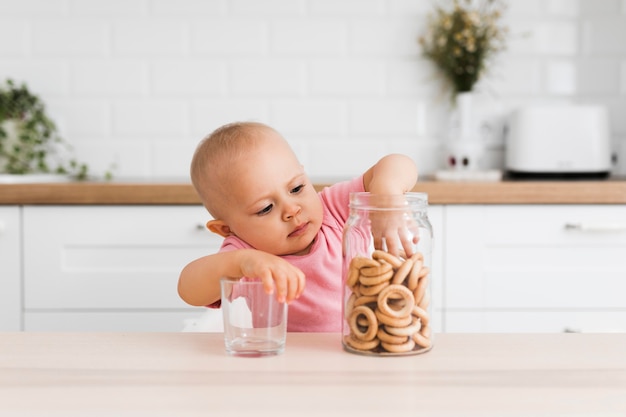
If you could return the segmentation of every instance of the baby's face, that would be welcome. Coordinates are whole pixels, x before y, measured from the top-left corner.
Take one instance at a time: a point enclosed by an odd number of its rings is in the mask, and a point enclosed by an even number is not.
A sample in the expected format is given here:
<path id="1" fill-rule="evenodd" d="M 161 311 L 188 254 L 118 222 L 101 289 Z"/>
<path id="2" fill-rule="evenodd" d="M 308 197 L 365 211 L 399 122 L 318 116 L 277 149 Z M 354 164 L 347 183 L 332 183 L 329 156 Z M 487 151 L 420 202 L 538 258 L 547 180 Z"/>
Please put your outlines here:
<path id="1" fill-rule="evenodd" d="M 230 226 L 232 232 L 255 248 L 277 255 L 300 254 L 307 254 L 321 226 L 323 214 L 321 202 L 316 191 L 289 146 L 274 132 L 267 132 L 272 138 L 246 153 L 232 164 L 232 172 L 237 174 L 231 176 L 228 200 L 229 204 L 228 212 L 223 220 Z"/>

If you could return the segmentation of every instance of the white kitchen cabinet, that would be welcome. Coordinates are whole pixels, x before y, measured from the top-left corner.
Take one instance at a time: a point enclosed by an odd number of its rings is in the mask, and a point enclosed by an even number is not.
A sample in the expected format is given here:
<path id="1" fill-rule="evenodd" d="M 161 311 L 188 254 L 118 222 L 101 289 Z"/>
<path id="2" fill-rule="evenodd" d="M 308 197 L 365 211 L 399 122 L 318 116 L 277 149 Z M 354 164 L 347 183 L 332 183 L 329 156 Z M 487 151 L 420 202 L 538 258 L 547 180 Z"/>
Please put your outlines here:
<path id="1" fill-rule="evenodd" d="M 20 208 L 16 206 L 0 206 L 0 331 L 17 331 L 21 329 L 21 267 L 22 263 L 21 252 L 21 231 Z"/>
<path id="2" fill-rule="evenodd" d="M 176 285 L 181 268 L 191 260 L 219 249 L 222 239 L 202 227 L 210 217 L 202 206 L 124 205 L 0 206 L 0 330 L 75 331 L 145 331 L 220 330 L 220 311 L 189 307 L 177 296 Z M 433 322 L 436 332 L 497 332 L 626 331 L 626 207 L 619 205 L 433 205 L 428 208 L 434 234 L 432 269 Z"/>
<path id="3" fill-rule="evenodd" d="M 23 211 L 24 237 L 24 330 L 62 330 L 67 331 L 116 330 L 177 331 L 183 330 L 185 318 L 198 315 L 205 308 L 191 308 L 178 297 L 176 288 L 179 274 L 183 266 L 191 260 L 217 250 L 223 238 L 209 232 L 203 226 L 210 217 L 202 206 L 24 206 Z"/>
<path id="4" fill-rule="evenodd" d="M 223 330 L 221 310 L 211 310 L 203 308 L 199 311 L 184 309 L 179 311 L 168 309 L 158 310 L 142 309 L 130 310 L 102 309 L 93 311 L 59 310 L 54 311 L 48 310 L 29 310 L 26 314 L 26 331 L 51 331 L 70 332 L 83 331 L 106 332 L 130 332 L 195 331 L 191 325 L 191 323 L 205 316 L 204 310 L 207 310 L 205 315 L 210 315 L 210 327 L 203 326 L 202 329 L 209 331 L 219 331 Z"/>
<path id="5" fill-rule="evenodd" d="M 445 208 L 445 310 L 444 325 L 445 331 L 490 332 L 601 331 L 626 330 L 626 207 L 619 205 L 452 205 Z"/>
<path id="6" fill-rule="evenodd" d="M 546 309 L 531 310 L 527 309 L 523 311 L 510 311 L 506 310 L 490 311 L 453 311 L 448 313 L 446 317 L 446 331 L 451 333 L 458 332 L 503 333 L 548 333 L 571 332 L 601 333 L 612 332 L 626 332 L 626 311 L 604 311 L 600 309 L 594 310 L 575 310 L 553 311 Z"/>
<path id="7" fill-rule="evenodd" d="M 217 251 L 223 238 L 208 232 L 203 226 L 210 216 L 202 206 L 24 206 L 23 210 L 24 228 L 24 330 L 39 331 L 167 331 L 220 329 L 221 311 L 189 308 L 177 295 L 176 286 L 181 268 L 192 259 Z M 442 287 L 443 255 L 441 234 L 443 230 L 443 209 L 440 205 L 429 208 L 429 215 L 435 234 L 432 263 L 433 321 L 435 331 L 441 331 L 443 306 Z"/>

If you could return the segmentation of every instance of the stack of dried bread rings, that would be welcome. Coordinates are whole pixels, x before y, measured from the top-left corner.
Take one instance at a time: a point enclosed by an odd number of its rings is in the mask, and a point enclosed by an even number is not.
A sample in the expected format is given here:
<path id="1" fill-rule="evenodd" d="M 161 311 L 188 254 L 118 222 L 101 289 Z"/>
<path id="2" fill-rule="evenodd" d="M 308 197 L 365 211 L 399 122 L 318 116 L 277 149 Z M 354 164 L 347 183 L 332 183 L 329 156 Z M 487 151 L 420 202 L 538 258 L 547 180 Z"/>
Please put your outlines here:
<path id="1" fill-rule="evenodd" d="M 346 278 L 346 285 L 351 293 L 345 305 L 344 312 L 350 333 L 344 336 L 344 343 L 350 349 L 361 352 L 388 354 L 409 354 L 429 350 L 432 345 L 432 334 L 428 309 L 430 298 L 428 289 L 429 269 L 424 263 L 423 255 L 419 252 L 407 258 L 398 257 L 381 250 L 375 250 L 370 257 L 358 256 L 351 259 Z"/>

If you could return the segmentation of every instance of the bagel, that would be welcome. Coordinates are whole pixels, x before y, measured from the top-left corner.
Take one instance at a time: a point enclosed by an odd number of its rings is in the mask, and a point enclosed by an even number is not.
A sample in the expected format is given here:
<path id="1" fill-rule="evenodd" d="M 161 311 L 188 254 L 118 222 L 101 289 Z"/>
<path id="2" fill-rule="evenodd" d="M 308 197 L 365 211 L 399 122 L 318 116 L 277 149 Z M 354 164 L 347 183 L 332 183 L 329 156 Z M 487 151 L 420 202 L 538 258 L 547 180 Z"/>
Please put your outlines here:
<path id="1" fill-rule="evenodd" d="M 353 288 L 358 282 L 359 276 L 359 269 L 351 266 L 348 271 L 347 273 L 346 280 L 346 284 L 349 288 Z"/>
<path id="2" fill-rule="evenodd" d="M 386 326 L 398 327 L 398 328 L 410 325 L 413 319 L 411 315 L 403 317 L 397 318 L 399 317 L 392 317 L 387 315 L 383 313 L 377 308 L 374 312 L 377 318 L 379 323 L 383 324 Z"/>
<path id="3" fill-rule="evenodd" d="M 408 341 L 409 337 L 403 336 L 398 336 L 392 335 L 386 332 L 383 328 L 379 328 L 378 333 L 377 331 L 377 336 L 380 341 L 383 342 L 391 344 L 400 344 L 404 343 Z"/>
<path id="4" fill-rule="evenodd" d="M 413 350 L 415 346 L 416 342 L 410 337 L 405 343 L 401 344 L 394 344 L 383 342 L 381 340 L 381 346 L 387 351 L 393 353 L 405 353 Z"/>
<path id="5" fill-rule="evenodd" d="M 380 263 L 374 259 L 360 256 L 357 256 L 352 259 L 350 263 L 350 268 L 353 268 L 359 270 L 363 267 L 367 267 L 376 266 L 380 265 Z"/>
<path id="6" fill-rule="evenodd" d="M 360 294 L 366 296 L 376 295 L 380 293 L 382 290 L 390 285 L 390 283 L 387 279 L 387 281 L 384 281 L 379 284 L 371 286 L 365 286 L 361 285 L 360 288 Z"/>
<path id="7" fill-rule="evenodd" d="M 381 290 L 377 302 L 378 308 L 382 313 L 392 317 L 401 318 L 410 315 L 413 307 L 415 304 L 413 293 L 405 286 L 397 284 L 391 284 Z M 398 310 L 393 309 L 389 303 L 389 299 L 391 295 L 398 295 L 405 300 L 405 304 Z"/>
<path id="8" fill-rule="evenodd" d="M 371 286 L 379 284 L 383 282 L 388 281 L 392 278 L 394 272 L 391 268 L 391 264 L 385 264 L 389 266 L 389 270 L 384 272 L 379 275 L 373 276 L 368 276 L 361 274 L 358 279 L 361 284 L 367 286 Z M 366 269 L 367 268 L 362 268 L 361 272 Z"/>
<path id="9" fill-rule="evenodd" d="M 414 260 L 413 265 L 408 277 L 407 283 L 407 287 L 412 291 L 414 291 L 418 284 L 420 273 L 423 266 L 423 260 L 418 258 Z"/>
<path id="10" fill-rule="evenodd" d="M 429 280 L 429 278 L 427 275 L 420 278 L 416 287 L 414 291 L 413 290 L 413 294 L 415 301 L 415 303 L 419 305 L 422 301 L 425 295 Z"/>
<path id="11" fill-rule="evenodd" d="M 360 268 L 359 271 L 362 276 L 369 277 L 373 277 L 381 275 L 393 270 L 392 264 L 384 262 L 379 264 L 376 266 L 365 266 Z"/>
<path id="12" fill-rule="evenodd" d="M 400 268 L 402 264 L 402 260 L 395 256 L 389 253 L 382 250 L 375 250 L 372 254 L 372 258 L 379 261 L 384 261 L 392 265 L 394 269 Z"/>
<path id="13" fill-rule="evenodd" d="M 397 336 L 403 336 L 410 337 L 416 333 L 418 333 L 421 327 L 420 321 L 417 317 L 413 316 L 410 325 L 399 327 L 389 326 L 385 325 L 385 331 L 390 334 Z"/>
<path id="14" fill-rule="evenodd" d="M 349 323 L 351 334 L 357 339 L 361 341 L 370 341 L 374 339 L 378 330 L 378 322 L 375 313 L 369 308 L 365 306 L 358 306 L 352 310 L 349 316 Z M 366 326 L 359 326 L 358 321 L 362 316 L 366 321 Z M 365 331 L 361 331 L 361 327 L 366 327 Z"/>
<path id="15" fill-rule="evenodd" d="M 402 284 L 412 268 L 414 263 L 411 259 L 407 259 L 409 260 L 404 261 L 402 265 L 398 268 L 393 276 L 392 280 L 392 284 Z"/>
<path id="16" fill-rule="evenodd" d="M 428 292 L 427 291 L 424 295 L 424 296 L 420 302 L 417 305 L 424 310 L 427 310 L 430 304 L 430 296 Z"/>
<path id="17" fill-rule="evenodd" d="M 418 345 L 423 348 L 430 348 L 432 345 L 431 337 L 431 332 L 430 327 L 426 326 L 428 327 L 423 327 L 421 331 L 416 333 L 412 336 L 412 340 Z"/>
<path id="18" fill-rule="evenodd" d="M 355 297 L 355 299 L 350 309 L 352 309 L 352 307 L 355 307 L 368 304 L 370 303 L 374 303 L 378 300 L 376 295 L 371 295 L 373 296 L 363 296 Z"/>
<path id="19" fill-rule="evenodd" d="M 356 350 L 364 351 L 368 351 L 376 348 L 380 344 L 380 340 L 376 338 L 370 341 L 362 341 L 355 338 L 351 336 L 344 336 L 344 340 L 345 344 Z"/>
<path id="20" fill-rule="evenodd" d="M 430 317 L 427 311 L 423 309 L 418 306 L 413 306 L 412 311 L 412 315 L 417 318 L 420 322 L 422 327 L 428 326 L 428 325 L 430 321 Z"/>

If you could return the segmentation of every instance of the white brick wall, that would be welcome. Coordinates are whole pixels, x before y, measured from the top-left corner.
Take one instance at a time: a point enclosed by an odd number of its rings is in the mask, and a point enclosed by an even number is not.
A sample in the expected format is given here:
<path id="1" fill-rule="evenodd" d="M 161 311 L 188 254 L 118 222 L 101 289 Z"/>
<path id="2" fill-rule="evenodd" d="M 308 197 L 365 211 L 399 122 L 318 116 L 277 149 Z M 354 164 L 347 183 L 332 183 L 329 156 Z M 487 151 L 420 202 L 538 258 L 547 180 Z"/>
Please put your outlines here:
<path id="1" fill-rule="evenodd" d="M 187 177 L 189 160 L 198 140 L 222 123 L 244 119 L 265 121 L 284 133 L 313 177 L 337 177 L 357 174 L 386 152 L 404 152 L 413 155 L 424 175 L 439 168 L 447 112 L 440 85 L 429 62 L 422 60 L 416 39 L 421 32 L 431 3 L 423 0 L 0 0 L 0 79 L 10 78 L 27 82 L 30 88 L 44 98 L 63 135 L 73 144 L 80 158 L 90 163 L 95 170 L 103 170 L 115 161 L 118 177 Z M 615 173 L 626 174 L 626 0 L 510 0 L 506 18 L 514 38 L 482 84 L 477 115 L 491 125 L 494 134 L 487 139 L 489 166 L 501 167 L 504 145 L 499 130 L 508 111 L 519 104 L 541 101 L 593 102 L 609 106 L 614 148 L 621 162 Z"/>

